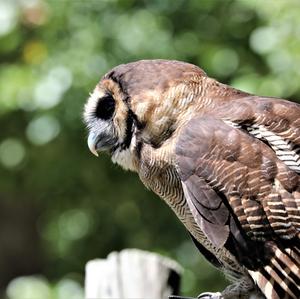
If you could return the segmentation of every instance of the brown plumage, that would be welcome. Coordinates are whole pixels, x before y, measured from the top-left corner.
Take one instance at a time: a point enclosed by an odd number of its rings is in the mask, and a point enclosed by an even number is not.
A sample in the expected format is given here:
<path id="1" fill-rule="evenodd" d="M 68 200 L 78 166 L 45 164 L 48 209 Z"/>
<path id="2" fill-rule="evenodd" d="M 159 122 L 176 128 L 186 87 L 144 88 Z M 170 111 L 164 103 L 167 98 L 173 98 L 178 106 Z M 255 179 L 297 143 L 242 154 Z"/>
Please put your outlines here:
<path id="1" fill-rule="evenodd" d="M 200 298 L 250 298 L 251 294 L 262 292 L 267 299 L 300 298 L 300 186 L 299 182 L 300 166 L 300 105 L 284 100 L 251 95 L 220 83 L 208 77 L 200 68 L 184 62 L 160 60 L 144 60 L 116 67 L 105 75 L 96 87 L 85 107 L 84 118 L 90 133 L 88 143 L 92 152 L 105 150 L 111 154 L 113 162 L 120 164 L 124 168 L 137 172 L 143 183 L 166 201 L 187 228 L 197 246 L 207 259 L 227 274 L 233 283 L 221 293 L 205 294 Z"/>

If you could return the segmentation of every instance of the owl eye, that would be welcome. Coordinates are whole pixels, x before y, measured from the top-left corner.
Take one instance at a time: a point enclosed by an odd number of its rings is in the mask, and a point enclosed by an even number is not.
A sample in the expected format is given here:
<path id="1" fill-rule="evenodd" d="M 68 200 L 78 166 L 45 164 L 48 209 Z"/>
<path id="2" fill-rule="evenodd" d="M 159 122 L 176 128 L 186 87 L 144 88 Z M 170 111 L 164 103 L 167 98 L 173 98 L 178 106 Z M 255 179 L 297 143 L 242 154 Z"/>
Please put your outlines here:
<path id="1" fill-rule="evenodd" d="M 110 95 L 106 95 L 100 99 L 99 100 L 95 113 L 96 117 L 103 120 L 107 120 L 111 118 L 112 117 L 115 110 L 115 102 L 114 98 Z"/>

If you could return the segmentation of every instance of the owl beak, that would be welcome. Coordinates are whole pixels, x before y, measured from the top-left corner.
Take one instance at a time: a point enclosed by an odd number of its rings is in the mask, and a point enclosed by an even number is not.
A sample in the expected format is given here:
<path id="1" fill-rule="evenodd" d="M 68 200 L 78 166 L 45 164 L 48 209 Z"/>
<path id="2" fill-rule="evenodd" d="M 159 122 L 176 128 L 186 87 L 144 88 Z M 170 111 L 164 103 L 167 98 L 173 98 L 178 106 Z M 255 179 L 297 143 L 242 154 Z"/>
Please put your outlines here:
<path id="1" fill-rule="evenodd" d="M 92 153 L 98 157 L 98 153 L 101 152 L 110 152 L 110 150 L 116 146 L 118 142 L 118 139 L 114 136 L 112 136 L 110 127 L 105 127 L 104 129 L 96 131 L 90 131 L 87 142 L 89 148 Z"/>
<path id="2" fill-rule="evenodd" d="M 91 132 L 88 137 L 88 146 L 90 150 L 94 155 L 98 157 L 97 147 L 97 143 L 98 137 L 97 139 L 97 134 L 96 134 L 92 132 Z"/>

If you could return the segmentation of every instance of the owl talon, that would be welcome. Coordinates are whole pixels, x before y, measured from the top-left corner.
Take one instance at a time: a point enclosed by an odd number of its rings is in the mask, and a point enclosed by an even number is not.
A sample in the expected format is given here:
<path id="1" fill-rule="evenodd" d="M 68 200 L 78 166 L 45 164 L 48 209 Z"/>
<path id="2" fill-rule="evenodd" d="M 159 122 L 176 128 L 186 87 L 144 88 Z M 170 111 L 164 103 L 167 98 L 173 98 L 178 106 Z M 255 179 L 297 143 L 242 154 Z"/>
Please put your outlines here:
<path id="1" fill-rule="evenodd" d="M 210 292 L 206 292 L 204 293 L 200 293 L 202 294 L 198 295 L 197 299 L 223 299 L 223 297 L 221 293 L 219 292 L 214 293 Z"/>
<path id="2" fill-rule="evenodd" d="M 197 299 L 192 297 L 187 297 L 176 295 L 171 295 L 167 298 L 172 299 Z"/>

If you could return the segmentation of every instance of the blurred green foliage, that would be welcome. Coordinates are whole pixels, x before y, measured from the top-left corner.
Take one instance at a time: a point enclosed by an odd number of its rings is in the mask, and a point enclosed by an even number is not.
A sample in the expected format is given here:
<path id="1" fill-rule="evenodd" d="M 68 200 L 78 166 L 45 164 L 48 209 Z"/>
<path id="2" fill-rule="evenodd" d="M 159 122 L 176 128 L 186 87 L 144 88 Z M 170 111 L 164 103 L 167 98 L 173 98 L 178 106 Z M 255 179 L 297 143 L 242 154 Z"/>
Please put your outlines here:
<path id="1" fill-rule="evenodd" d="M 191 243 L 183 227 L 165 204 L 142 186 L 135 174 L 127 173 L 112 164 L 106 155 L 97 159 L 89 153 L 86 144 L 86 133 L 81 116 L 83 105 L 89 93 L 102 75 L 113 66 L 138 59 L 159 58 L 183 60 L 201 66 L 209 75 L 243 90 L 263 95 L 300 99 L 300 2 L 296 0 L 235 0 L 163 0 L 144 1 L 138 0 L 0 0 L 0 243 L 0 287 L 9 299 L 30 298 L 81 298 L 85 263 L 92 258 L 104 257 L 111 251 L 131 247 L 154 251 L 171 256 L 186 268 L 183 283 L 184 294 L 194 295 L 206 290 L 218 290 L 225 286 L 223 276 L 206 263 Z M 27 275 L 39 275 L 18 278 Z"/>

